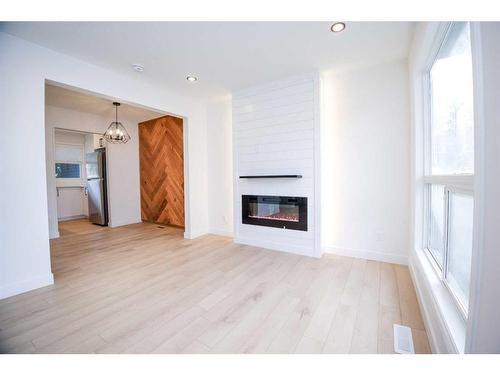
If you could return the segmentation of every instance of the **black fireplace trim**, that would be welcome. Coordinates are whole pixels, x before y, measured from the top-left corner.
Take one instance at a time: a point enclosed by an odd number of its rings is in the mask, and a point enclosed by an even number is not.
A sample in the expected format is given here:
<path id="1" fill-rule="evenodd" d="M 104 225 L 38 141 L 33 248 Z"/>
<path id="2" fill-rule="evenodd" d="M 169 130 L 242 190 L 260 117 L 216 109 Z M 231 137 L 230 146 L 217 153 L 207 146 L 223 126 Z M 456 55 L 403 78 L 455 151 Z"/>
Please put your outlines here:
<path id="1" fill-rule="evenodd" d="M 239 176 L 240 179 L 251 179 L 270 178 L 302 178 L 302 175 L 245 175 L 243 176 Z"/>
<path id="2" fill-rule="evenodd" d="M 263 226 L 294 230 L 307 231 L 308 226 L 307 219 L 307 197 L 276 196 L 248 195 L 242 195 L 242 223 L 245 224 Z M 274 199 L 278 198 L 286 204 L 292 200 L 299 204 L 299 220 L 298 222 L 275 220 L 269 219 L 253 218 L 249 217 L 248 204 L 251 200 L 256 200 L 257 198 L 270 199 Z"/>

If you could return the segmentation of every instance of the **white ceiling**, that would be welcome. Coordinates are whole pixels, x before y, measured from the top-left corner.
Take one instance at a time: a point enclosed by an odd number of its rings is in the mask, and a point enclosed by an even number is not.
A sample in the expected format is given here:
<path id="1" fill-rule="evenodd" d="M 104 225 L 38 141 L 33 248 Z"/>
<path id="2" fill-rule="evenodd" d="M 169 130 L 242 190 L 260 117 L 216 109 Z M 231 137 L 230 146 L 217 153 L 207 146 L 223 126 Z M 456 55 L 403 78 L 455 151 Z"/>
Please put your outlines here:
<path id="1" fill-rule="evenodd" d="M 89 113 L 105 117 L 113 117 L 115 114 L 115 108 L 113 105 L 113 100 L 92 95 L 57 86 L 45 84 L 45 101 L 46 105 L 60 107 L 81 112 Z M 164 114 L 124 103 L 121 103 L 119 110 L 119 117 L 131 119 L 135 121 L 140 122 L 164 116 Z"/>
<path id="2" fill-rule="evenodd" d="M 156 81 L 182 93 L 203 97 L 223 94 L 253 85 L 312 70 L 349 69 L 407 57 L 414 24 L 407 22 L 349 22 L 344 32 L 335 34 L 330 31 L 331 23 L 319 22 L 75 22 L 14 22 L 0 24 L 0 30 L 97 65 L 105 67 L 130 75 L 142 74 L 145 78 Z M 145 67 L 144 73 L 137 73 L 130 66 L 134 63 L 142 63 Z M 187 73 L 200 77 L 198 82 L 190 83 L 185 80 Z"/>

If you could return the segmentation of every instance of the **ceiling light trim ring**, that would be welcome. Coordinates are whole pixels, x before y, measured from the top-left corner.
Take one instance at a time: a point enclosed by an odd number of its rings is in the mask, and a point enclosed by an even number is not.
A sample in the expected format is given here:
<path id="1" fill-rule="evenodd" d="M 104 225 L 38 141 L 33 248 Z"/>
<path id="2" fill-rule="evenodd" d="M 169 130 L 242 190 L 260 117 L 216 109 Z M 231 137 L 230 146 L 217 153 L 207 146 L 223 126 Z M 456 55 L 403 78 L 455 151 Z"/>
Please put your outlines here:
<path id="1" fill-rule="evenodd" d="M 345 30 L 346 26 L 347 25 L 343 22 L 334 22 L 331 27 L 330 30 L 335 33 L 339 33 Z"/>

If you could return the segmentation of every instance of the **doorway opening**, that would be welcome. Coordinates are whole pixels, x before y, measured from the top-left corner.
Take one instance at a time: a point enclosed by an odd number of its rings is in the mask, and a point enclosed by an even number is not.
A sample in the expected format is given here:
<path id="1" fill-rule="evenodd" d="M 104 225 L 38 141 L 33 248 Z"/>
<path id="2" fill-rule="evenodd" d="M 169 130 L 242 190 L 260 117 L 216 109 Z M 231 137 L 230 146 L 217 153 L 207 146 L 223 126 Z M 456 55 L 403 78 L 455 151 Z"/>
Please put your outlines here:
<path id="1" fill-rule="evenodd" d="M 56 281 L 63 279 L 69 274 L 79 278 L 80 271 L 91 265 L 96 266 L 100 273 L 110 271 L 122 265 L 117 261 L 129 248 L 130 241 L 144 244 L 151 236 L 169 238 L 173 237 L 184 238 L 185 234 L 179 227 L 190 229 L 189 202 L 184 195 L 189 187 L 187 168 L 188 164 L 187 143 L 187 119 L 171 116 L 166 113 L 111 97 L 50 81 L 45 82 L 45 123 L 47 192 L 51 269 Z M 168 190 L 177 189 L 175 195 L 169 192 L 167 205 L 162 199 L 152 205 L 175 207 L 180 210 L 179 221 L 169 221 L 168 225 L 177 227 L 159 228 L 155 225 L 143 222 L 142 210 L 141 177 L 144 158 L 139 157 L 143 147 L 147 128 L 151 128 L 147 123 L 161 122 L 161 118 L 171 118 L 174 126 L 158 127 L 161 131 L 157 138 L 161 140 L 157 149 L 150 149 L 153 153 L 162 148 L 165 157 L 173 152 L 177 157 L 169 162 L 160 179 L 168 180 Z M 112 122 L 120 122 L 130 136 L 126 143 L 109 143 L 104 138 L 104 134 Z M 113 265 L 102 263 L 104 253 L 114 255 L 107 258 L 116 260 Z M 121 103 L 117 114 L 114 104 L 117 100 Z M 168 134 L 171 142 L 163 145 Z M 151 221 L 146 216 L 143 221 Z M 125 256 L 123 262 L 128 262 Z"/>
<path id="2" fill-rule="evenodd" d="M 141 222 L 141 198 L 139 156 L 139 123 L 163 117 L 167 114 L 138 105 L 122 102 L 118 112 L 113 104 L 118 98 L 111 98 L 46 80 L 45 89 L 45 121 L 48 216 L 50 239 L 57 238 L 71 226 L 68 222 L 73 220 L 106 226 L 112 228 Z M 107 142 L 103 136 L 111 123 L 117 121 L 117 117 L 131 137 L 126 143 L 115 144 Z M 60 223 L 65 223 L 62 229 Z"/>
<path id="3" fill-rule="evenodd" d="M 57 213 L 57 220 L 60 235 L 61 222 L 86 219 L 91 223 L 107 227 L 109 221 L 108 200 L 108 184 L 106 154 L 106 144 L 101 134 L 57 128 L 54 131 L 54 141 L 53 150 L 54 160 L 53 171 L 55 176 Z"/>

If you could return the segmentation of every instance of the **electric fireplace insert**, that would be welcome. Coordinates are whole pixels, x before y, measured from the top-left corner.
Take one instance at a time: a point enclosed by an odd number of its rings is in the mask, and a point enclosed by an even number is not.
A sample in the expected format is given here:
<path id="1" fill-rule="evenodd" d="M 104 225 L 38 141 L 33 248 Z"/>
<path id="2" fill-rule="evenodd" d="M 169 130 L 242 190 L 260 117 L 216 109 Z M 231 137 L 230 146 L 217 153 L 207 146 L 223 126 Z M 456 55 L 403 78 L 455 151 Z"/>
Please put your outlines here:
<path id="1" fill-rule="evenodd" d="M 242 220 L 243 224 L 265 226 L 296 230 L 307 231 L 307 197 L 272 196 L 250 195 L 242 195 Z"/>

